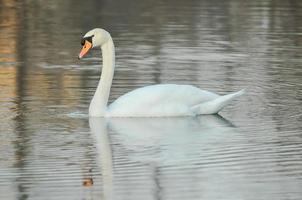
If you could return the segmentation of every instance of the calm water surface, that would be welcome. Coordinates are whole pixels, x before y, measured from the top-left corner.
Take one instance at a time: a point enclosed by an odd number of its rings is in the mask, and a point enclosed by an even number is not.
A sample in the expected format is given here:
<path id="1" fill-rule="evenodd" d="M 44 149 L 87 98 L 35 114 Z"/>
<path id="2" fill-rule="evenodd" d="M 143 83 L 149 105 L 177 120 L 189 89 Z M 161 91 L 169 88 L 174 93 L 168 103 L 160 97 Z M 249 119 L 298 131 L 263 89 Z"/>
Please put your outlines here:
<path id="1" fill-rule="evenodd" d="M 63 1 L 15 1 L 5 0 L 0 2 L 0 194 L 2 200 L 21 199 L 119 199 L 123 200 L 144 199 L 180 199 L 233 200 L 302 199 L 302 42 L 302 4 L 301 0 L 281 1 L 260 0 L 252 1 L 229 0 L 225 1 L 182 1 L 178 0 L 158 1 L 92 1 L 69 0 Z M 166 83 L 191 84 L 204 89 L 223 94 L 245 88 L 247 93 L 222 111 L 219 116 L 203 116 L 195 118 L 133 119 L 117 119 L 87 118 L 88 107 L 100 75 L 100 51 L 94 51 L 83 61 L 77 61 L 81 36 L 93 27 L 102 27 L 111 32 L 116 45 L 117 65 L 110 101 L 132 89 L 151 84 Z"/>

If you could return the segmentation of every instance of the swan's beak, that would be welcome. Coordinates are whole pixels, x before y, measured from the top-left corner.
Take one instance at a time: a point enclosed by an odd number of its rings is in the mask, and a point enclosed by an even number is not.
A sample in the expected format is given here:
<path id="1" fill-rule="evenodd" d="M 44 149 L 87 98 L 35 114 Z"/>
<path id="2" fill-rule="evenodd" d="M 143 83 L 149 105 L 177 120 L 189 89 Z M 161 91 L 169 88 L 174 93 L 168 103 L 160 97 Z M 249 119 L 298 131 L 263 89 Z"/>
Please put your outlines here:
<path id="1" fill-rule="evenodd" d="M 86 40 L 85 43 L 82 48 L 80 53 L 79 54 L 78 58 L 80 59 L 85 56 L 92 47 L 92 43 Z"/>

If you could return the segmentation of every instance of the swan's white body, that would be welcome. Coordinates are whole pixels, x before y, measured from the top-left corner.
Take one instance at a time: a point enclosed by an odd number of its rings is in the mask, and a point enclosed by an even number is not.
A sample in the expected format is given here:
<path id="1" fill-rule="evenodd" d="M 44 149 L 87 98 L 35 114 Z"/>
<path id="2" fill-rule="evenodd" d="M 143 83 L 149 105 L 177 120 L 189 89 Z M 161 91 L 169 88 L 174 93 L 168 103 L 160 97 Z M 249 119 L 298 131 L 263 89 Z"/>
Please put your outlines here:
<path id="1" fill-rule="evenodd" d="M 96 91 L 89 107 L 89 115 L 97 117 L 153 117 L 176 116 L 191 116 L 205 114 L 215 114 L 217 113 L 232 100 L 243 93 L 243 90 L 238 92 L 222 96 L 188 85 L 162 84 L 143 87 L 132 91 L 123 95 L 114 101 L 111 105 L 107 106 L 110 90 L 114 73 L 115 63 L 115 53 L 113 41 L 109 33 L 102 29 L 94 29 L 85 34 L 84 38 L 92 38 L 92 47 L 101 46 L 102 50 L 103 63 L 102 74 Z M 79 58 L 83 56 L 81 51 Z"/>
<path id="2" fill-rule="evenodd" d="M 220 111 L 225 105 L 229 101 L 242 92 L 234 93 L 225 98 L 227 96 L 220 96 L 211 92 L 205 91 L 190 85 L 161 84 L 155 85 L 148 86 L 134 90 L 120 97 L 108 107 L 106 115 L 112 117 L 132 116 L 143 117 L 147 117 L 182 116 L 191 116 L 203 114 L 214 114 Z"/>

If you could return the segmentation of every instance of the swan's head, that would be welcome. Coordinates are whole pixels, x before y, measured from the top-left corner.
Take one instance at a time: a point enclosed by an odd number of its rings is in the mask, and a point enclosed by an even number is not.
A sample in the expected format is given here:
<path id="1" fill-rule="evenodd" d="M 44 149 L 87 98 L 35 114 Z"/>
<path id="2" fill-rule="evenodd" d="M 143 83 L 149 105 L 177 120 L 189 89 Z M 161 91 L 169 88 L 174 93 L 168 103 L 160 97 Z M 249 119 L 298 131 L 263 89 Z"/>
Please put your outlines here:
<path id="1" fill-rule="evenodd" d="M 81 40 L 81 45 L 83 46 L 80 53 L 79 54 L 78 58 L 80 59 L 89 52 L 89 50 L 95 47 L 100 47 L 106 43 L 111 37 L 109 33 L 105 30 L 100 28 L 96 28 L 89 31 L 85 34 Z"/>

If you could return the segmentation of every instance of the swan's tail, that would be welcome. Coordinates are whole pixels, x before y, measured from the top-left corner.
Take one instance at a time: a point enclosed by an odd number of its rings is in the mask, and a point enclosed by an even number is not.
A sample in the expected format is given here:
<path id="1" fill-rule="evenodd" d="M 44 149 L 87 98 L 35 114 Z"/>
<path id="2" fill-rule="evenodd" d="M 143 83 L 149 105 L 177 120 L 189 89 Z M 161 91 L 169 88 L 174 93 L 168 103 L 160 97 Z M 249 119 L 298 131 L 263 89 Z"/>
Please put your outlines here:
<path id="1" fill-rule="evenodd" d="M 197 114 L 197 115 L 208 114 L 214 114 L 218 113 L 218 112 L 232 101 L 232 100 L 241 95 L 244 93 L 244 90 L 240 90 L 240 91 L 226 95 L 217 97 L 218 98 L 199 104 L 192 107 L 193 112 Z"/>

